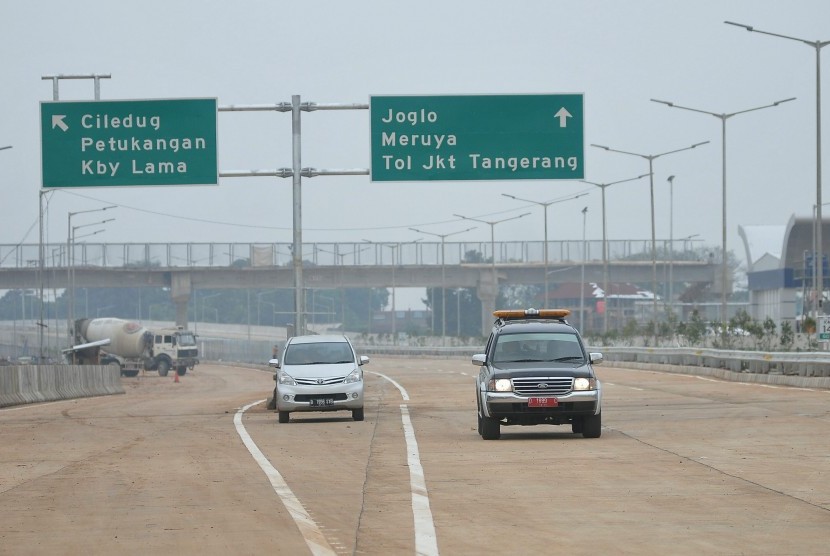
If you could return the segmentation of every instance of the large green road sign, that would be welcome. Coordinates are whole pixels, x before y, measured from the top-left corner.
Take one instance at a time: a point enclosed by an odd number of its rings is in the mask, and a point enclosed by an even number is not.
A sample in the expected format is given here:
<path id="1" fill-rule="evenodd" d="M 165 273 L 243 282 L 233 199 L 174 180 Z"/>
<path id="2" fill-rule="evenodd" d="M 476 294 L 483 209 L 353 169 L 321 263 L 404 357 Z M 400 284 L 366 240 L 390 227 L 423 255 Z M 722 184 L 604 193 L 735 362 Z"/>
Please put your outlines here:
<path id="1" fill-rule="evenodd" d="M 527 94 L 519 95 L 414 96 L 372 96 L 370 110 L 371 117 L 372 181 L 475 180 L 544 179 L 584 179 L 584 135 L 583 94 Z"/>
<path id="2" fill-rule="evenodd" d="M 217 184 L 217 99 L 170 99 L 154 100 L 59 102 L 41 102 L 42 173 L 43 188 L 91 187 L 96 186 L 141 186 Z"/>

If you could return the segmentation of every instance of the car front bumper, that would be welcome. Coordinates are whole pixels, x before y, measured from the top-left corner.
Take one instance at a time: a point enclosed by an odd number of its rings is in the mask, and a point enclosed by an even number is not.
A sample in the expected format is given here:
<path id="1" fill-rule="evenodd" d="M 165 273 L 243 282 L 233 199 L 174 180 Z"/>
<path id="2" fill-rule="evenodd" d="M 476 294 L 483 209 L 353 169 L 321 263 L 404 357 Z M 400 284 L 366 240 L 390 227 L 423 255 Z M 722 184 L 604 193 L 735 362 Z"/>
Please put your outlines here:
<path id="1" fill-rule="evenodd" d="M 364 386 L 362 381 L 354 383 L 322 386 L 310 385 L 278 385 L 276 389 L 276 403 L 278 411 L 296 412 L 301 411 L 330 411 L 359 409 L 364 406 Z M 327 405 L 312 405 L 313 401 L 324 400 Z"/>
<path id="2" fill-rule="evenodd" d="M 488 391 L 482 392 L 482 404 L 483 412 L 486 417 L 496 418 L 507 417 L 513 415 L 546 414 L 564 416 L 578 416 L 595 415 L 599 413 L 601 408 L 601 390 L 592 390 L 588 391 L 573 391 L 567 394 L 559 396 L 541 396 L 545 397 L 555 397 L 557 401 L 557 407 L 529 407 L 528 403 L 529 397 L 518 395 L 512 392 L 494 392 Z"/>

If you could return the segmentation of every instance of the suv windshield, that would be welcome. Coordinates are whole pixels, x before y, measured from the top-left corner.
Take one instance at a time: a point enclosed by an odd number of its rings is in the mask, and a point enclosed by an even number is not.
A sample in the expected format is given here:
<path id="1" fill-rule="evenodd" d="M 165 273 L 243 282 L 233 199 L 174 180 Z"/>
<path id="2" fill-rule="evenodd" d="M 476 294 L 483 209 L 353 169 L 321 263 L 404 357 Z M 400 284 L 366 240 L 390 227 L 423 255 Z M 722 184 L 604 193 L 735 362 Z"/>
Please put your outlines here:
<path id="1" fill-rule="evenodd" d="M 555 333 L 530 333 L 501 334 L 497 338 L 493 353 L 493 362 L 584 362 L 584 354 L 576 334 L 559 332 Z"/>
<path id="2" fill-rule="evenodd" d="M 350 363 L 354 362 L 354 357 L 352 351 L 347 343 L 343 342 L 321 342 L 317 343 L 304 343 L 290 344 L 286 349 L 283 364 L 290 365 L 329 364 L 346 363 Z"/>

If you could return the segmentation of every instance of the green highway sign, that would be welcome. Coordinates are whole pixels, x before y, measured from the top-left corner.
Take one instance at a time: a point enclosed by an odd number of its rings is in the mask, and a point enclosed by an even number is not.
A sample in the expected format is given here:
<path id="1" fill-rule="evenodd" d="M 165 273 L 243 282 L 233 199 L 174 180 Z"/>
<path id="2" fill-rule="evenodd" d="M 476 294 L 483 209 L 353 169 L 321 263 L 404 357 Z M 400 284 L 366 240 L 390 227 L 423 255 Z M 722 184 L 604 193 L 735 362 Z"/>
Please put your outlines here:
<path id="1" fill-rule="evenodd" d="M 417 96 L 372 96 L 370 100 L 371 134 L 371 176 L 373 181 L 494 180 L 527 179 L 584 179 L 584 122 L 582 94 L 524 94 L 514 95 Z"/>
<path id="2" fill-rule="evenodd" d="M 102 101 L 41 102 L 42 188 L 50 188 L 218 184 L 217 147 L 217 102 L 215 98 Z"/>

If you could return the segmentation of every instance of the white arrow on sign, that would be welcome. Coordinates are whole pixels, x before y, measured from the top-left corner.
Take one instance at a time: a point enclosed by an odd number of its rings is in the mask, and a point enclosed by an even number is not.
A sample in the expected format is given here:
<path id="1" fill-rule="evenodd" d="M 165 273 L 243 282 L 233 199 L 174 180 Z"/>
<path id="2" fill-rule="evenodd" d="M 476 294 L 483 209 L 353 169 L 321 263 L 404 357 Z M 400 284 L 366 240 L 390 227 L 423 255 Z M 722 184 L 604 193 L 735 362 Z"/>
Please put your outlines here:
<path id="1" fill-rule="evenodd" d="M 555 114 L 555 118 L 559 118 L 559 125 L 563 128 L 567 126 L 567 119 L 573 116 L 563 107 Z"/>
<path id="2" fill-rule="evenodd" d="M 62 131 L 66 132 L 68 129 L 68 125 L 63 121 L 66 115 L 52 115 L 52 128 L 59 127 Z"/>

